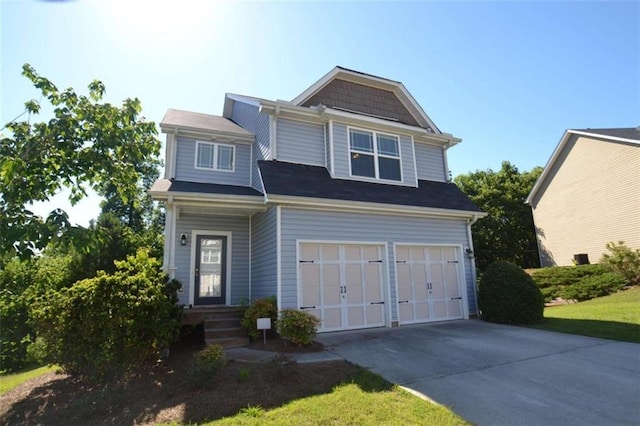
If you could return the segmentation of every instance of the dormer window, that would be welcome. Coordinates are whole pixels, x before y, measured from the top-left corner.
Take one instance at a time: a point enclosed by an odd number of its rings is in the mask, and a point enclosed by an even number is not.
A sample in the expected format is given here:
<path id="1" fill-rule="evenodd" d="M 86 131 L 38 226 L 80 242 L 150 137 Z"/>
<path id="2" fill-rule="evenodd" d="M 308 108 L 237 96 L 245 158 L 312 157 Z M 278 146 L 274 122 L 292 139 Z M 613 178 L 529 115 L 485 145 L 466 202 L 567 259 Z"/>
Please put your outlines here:
<path id="1" fill-rule="evenodd" d="M 401 172 L 399 144 L 398 137 L 391 135 L 375 132 L 349 128 L 350 151 L 351 175 L 385 180 L 402 181 Z"/>
<path id="2" fill-rule="evenodd" d="M 196 141 L 196 157 L 195 168 L 198 169 L 216 170 L 223 171 L 234 171 L 234 156 L 235 150 L 233 145 Z"/>

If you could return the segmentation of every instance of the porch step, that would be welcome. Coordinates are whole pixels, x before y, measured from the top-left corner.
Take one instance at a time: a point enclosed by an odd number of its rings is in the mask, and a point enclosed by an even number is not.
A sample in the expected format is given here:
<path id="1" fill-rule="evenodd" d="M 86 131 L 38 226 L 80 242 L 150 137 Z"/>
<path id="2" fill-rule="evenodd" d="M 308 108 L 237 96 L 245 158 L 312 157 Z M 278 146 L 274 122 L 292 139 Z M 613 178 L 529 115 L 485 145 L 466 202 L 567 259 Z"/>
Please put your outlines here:
<path id="1" fill-rule="evenodd" d="M 218 338 L 235 337 L 247 337 L 247 333 L 245 329 L 241 327 L 226 327 L 206 328 L 206 325 L 204 330 L 205 336 L 205 340 L 210 339 Z"/>
<path id="2" fill-rule="evenodd" d="M 191 325 L 200 324 L 207 320 L 222 319 L 236 319 L 239 321 L 242 317 L 247 307 L 241 307 L 219 306 L 221 307 L 197 308 L 192 308 L 184 309 L 183 314 L 183 319 L 182 321 L 183 325 Z"/>
<path id="3" fill-rule="evenodd" d="M 241 318 L 217 318 L 215 319 L 208 319 L 204 321 L 204 327 L 205 331 L 207 330 L 223 328 L 241 328 Z"/>

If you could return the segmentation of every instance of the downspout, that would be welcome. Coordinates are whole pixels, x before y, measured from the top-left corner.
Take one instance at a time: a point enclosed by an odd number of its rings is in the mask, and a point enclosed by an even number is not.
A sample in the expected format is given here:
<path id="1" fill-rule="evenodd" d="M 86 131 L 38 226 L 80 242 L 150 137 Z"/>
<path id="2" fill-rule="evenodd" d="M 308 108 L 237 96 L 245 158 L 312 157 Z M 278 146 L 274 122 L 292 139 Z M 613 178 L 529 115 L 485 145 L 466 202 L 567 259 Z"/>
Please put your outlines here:
<path id="1" fill-rule="evenodd" d="M 477 281 L 477 274 L 475 260 L 475 253 L 473 245 L 471 226 L 476 223 L 479 218 L 477 215 L 473 215 L 471 219 L 467 219 L 467 235 L 469 247 L 470 252 L 467 253 L 470 259 L 472 280 L 474 284 L 474 298 L 475 302 L 476 314 L 479 317 L 480 314 L 478 304 Z"/>

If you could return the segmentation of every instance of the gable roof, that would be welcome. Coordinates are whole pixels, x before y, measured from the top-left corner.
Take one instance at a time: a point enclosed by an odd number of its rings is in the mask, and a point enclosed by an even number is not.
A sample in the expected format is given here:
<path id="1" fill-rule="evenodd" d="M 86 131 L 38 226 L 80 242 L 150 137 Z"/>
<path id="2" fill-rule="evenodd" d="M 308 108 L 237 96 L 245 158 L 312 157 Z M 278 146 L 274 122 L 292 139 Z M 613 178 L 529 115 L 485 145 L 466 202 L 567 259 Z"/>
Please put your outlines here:
<path id="1" fill-rule="evenodd" d="M 640 144 L 640 126 L 633 128 L 617 128 L 595 129 L 570 129 L 566 130 L 547 163 L 541 175 L 536 182 L 525 202 L 530 205 L 533 200 L 544 183 L 568 142 L 574 136 L 581 136 L 592 137 L 607 142 L 619 142 L 636 144 Z"/>
<path id="2" fill-rule="evenodd" d="M 164 117 L 160 123 L 160 126 L 163 132 L 170 132 L 176 129 L 180 129 L 203 132 L 209 132 L 231 136 L 248 137 L 254 137 L 252 133 L 239 126 L 227 118 L 219 116 L 174 109 L 168 109 Z"/>
<path id="3" fill-rule="evenodd" d="M 355 111 L 379 118 L 385 118 L 428 129 L 434 133 L 441 134 L 440 130 L 436 126 L 413 97 L 400 82 L 336 66 L 328 73 L 291 101 L 295 106 L 313 106 L 322 103 L 331 108 L 341 109 L 351 112 Z"/>
<path id="4" fill-rule="evenodd" d="M 262 160 L 258 163 L 267 198 L 273 198 L 272 195 L 295 197 L 370 203 L 433 209 L 454 210 L 478 216 L 485 216 L 482 212 L 455 184 L 422 180 L 418 180 L 419 187 L 410 187 L 332 178 L 326 168 L 319 166 L 315 166 L 276 161 L 268 161 Z"/>

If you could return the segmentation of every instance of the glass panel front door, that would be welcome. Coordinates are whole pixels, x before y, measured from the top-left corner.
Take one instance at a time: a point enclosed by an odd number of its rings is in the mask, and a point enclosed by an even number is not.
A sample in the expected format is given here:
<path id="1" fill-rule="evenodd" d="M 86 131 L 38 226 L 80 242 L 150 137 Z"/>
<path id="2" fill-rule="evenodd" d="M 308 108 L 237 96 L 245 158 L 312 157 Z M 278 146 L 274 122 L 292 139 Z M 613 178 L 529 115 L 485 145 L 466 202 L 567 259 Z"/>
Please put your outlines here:
<path id="1" fill-rule="evenodd" d="M 215 236 L 198 236 L 196 243 L 195 284 L 195 291 L 194 304 L 199 305 L 224 304 L 225 300 L 226 274 L 226 246 L 227 238 Z"/>

